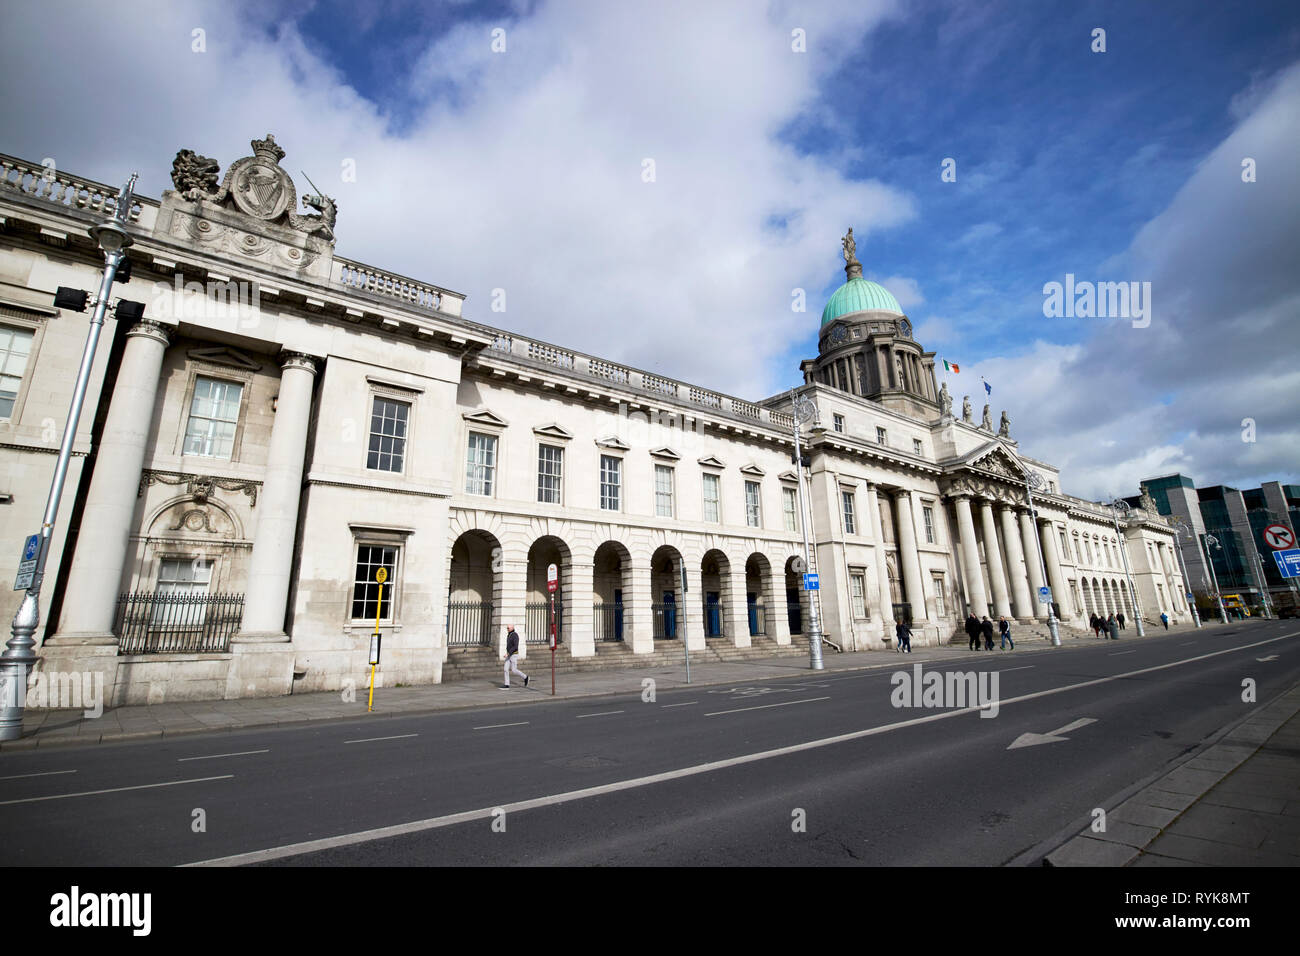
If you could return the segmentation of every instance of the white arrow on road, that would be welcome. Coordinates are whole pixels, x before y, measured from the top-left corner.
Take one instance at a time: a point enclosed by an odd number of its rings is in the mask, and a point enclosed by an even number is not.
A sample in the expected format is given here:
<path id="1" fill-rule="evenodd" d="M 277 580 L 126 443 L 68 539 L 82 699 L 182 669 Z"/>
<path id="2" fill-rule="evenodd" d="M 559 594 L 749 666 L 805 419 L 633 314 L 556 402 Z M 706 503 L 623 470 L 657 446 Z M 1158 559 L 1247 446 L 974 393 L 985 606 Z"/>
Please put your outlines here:
<path id="1" fill-rule="evenodd" d="M 1265 662 L 1274 660 L 1278 659 L 1278 655 L 1272 655 L 1255 659 L 1260 662 Z"/>
<path id="2" fill-rule="evenodd" d="M 1097 721 L 1092 718 L 1081 718 L 1047 734 L 1026 733 L 1017 738 L 1007 749 L 1014 749 L 1048 743 L 1062 741 L 1068 739 L 1064 735 Z"/>

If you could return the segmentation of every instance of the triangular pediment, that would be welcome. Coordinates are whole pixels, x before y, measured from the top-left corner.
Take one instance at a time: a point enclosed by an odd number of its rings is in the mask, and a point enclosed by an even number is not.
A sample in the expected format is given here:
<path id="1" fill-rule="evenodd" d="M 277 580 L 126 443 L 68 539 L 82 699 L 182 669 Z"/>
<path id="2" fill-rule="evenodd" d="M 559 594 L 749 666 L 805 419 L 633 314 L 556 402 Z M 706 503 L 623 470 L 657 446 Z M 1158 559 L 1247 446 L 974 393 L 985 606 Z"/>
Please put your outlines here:
<path id="1" fill-rule="evenodd" d="M 488 409 L 483 408 L 463 413 L 464 420 L 471 424 L 492 428 L 504 428 L 508 426 L 507 421 Z"/>
<path id="2" fill-rule="evenodd" d="M 796 473 L 792 471 L 787 471 L 780 474 L 778 477 L 779 481 L 798 482 L 798 477 Z"/>
<path id="3" fill-rule="evenodd" d="M 708 456 L 698 459 L 698 463 L 705 467 L 723 469 L 726 467 L 724 462 L 714 456 Z"/>
<path id="4" fill-rule="evenodd" d="M 983 448 L 975 450 L 963 464 L 970 469 L 993 474 L 1018 483 L 1024 481 L 1024 472 L 1018 460 L 999 443 L 993 442 Z"/>
<path id="5" fill-rule="evenodd" d="M 600 447 L 608 449 L 623 451 L 630 450 L 630 446 L 616 436 L 607 436 L 607 437 L 596 440 L 596 444 Z"/>
<path id="6" fill-rule="evenodd" d="M 680 460 L 680 456 L 670 447 L 664 446 L 650 451 L 650 455 L 657 458 L 676 461 Z"/>
<path id="7" fill-rule="evenodd" d="M 743 474 L 756 477 L 761 477 L 765 475 L 764 469 L 759 468 L 755 463 L 750 463 L 741 467 L 740 470 Z"/>
<path id="8" fill-rule="evenodd" d="M 556 440 L 566 441 L 572 439 L 573 435 L 565 429 L 554 423 L 538 426 L 533 429 L 538 436 Z"/>
<path id="9" fill-rule="evenodd" d="M 247 371 L 255 371 L 261 367 L 261 363 L 241 351 L 227 347 L 190 349 L 187 353 L 189 359 L 206 363 L 225 366 Z"/>

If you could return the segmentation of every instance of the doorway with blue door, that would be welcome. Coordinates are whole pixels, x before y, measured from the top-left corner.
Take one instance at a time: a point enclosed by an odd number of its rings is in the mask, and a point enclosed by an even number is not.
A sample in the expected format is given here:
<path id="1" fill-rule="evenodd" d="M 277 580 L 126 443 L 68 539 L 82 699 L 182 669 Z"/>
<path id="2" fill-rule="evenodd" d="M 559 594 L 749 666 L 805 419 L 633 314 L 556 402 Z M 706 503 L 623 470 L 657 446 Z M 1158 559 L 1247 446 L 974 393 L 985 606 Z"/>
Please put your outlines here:
<path id="1" fill-rule="evenodd" d="M 653 624 L 653 636 L 655 640 L 673 640 L 683 636 L 684 620 L 680 612 L 683 606 L 683 597 L 680 590 L 681 584 L 682 556 L 675 548 L 665 545 L 658 548 L 652 556 L 651 563 L 652 580 L 651 584 Z"/>
<path id="2" fill-rule="evenodd" d="M 729 561 L 723 552 L 713 549 L 705 553 L 701 563 L 702 610 L 705 638 L 717 638 L 729 636 L 728 608 L 731 604 L 730 600 L 731 578 Z"/>
<path id="3" fill-rule="evenodd" d="M 593 566 L 593 634 L 597 642 L 622 642 L 630 635 L 631 609 L 624 596 L 629 592 L 631 563 L 629 550 L 619 542 L 607 541 L 596 550 Z"/>

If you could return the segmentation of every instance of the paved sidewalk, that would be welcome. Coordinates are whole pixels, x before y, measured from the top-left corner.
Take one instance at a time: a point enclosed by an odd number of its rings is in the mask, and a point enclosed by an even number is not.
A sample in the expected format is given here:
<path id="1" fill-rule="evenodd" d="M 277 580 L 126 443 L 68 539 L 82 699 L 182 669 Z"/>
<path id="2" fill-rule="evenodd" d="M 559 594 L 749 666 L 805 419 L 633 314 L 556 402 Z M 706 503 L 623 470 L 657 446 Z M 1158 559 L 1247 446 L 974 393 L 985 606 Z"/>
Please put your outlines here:
<path id="1" fill-rule="evenodd" d="M 1220 739 L 1106 813 L 1106 833 L 1085 830 L 1046 857 L 1045 864 L 1057 866 L 1300 866 L 1300 688 L 1298 684 L 1234 727 Z"/>
<path id="2" fill-rule="evenodd" d="M 355 690 L 355 701 L 347 702 L 340 691 L 216 701 L 183 701 L 106 709 L 99 718 L 86 718 L 81 710 L 26 710 L 22 739 L 0 743 L 0 751 L 102 743 L 332 719 L 353 719 L 366 716 L 367 683 L 360 681 Z M 685 664 L 604 671 L 571 672 L 557 675 L 556 698 L 550 696 L 549 654 L 536 651 L 520 667 L 533 678 L 527 690 L 518 684 L 507 692 L 492 681 L 471 680 L 413 687 L 376 687 L 375 715 L 412 714 L 544 700 L 640 693 L 644 678 L 655 679 L 657 691 L 686 686 Z M 742 684 L 753 681 L 796 676 L 816 677 L 805 656 L 722 663 L 691 662 L 692 685 Z M 1085 638 L 1062 637 L 1062 648 L 1055 649 L 1042 640 L 1017 642 L 1016 651 L 971 652 L 965 646 L 917 647 L 907 663 L 964 659 L 976 654 L 1033 654 L 1094 645 L 1099 641 L 1089 633 Z M 824 650 L 825 672 L 897 667 L 904 656 L 894 651 L 837 652 Z M 1171 628 L 1168 637 L 1194 629 L 1190 623 Z M 1158 636 L 1148 629 L 1148 639 Z"/>

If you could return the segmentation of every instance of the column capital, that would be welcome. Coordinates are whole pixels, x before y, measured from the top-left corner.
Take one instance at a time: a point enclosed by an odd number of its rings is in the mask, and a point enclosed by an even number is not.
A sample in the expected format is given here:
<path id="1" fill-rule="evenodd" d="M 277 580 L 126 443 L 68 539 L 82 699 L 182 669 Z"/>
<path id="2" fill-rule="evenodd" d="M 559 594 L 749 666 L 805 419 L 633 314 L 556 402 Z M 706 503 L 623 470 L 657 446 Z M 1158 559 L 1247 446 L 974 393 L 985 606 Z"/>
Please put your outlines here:
<path id="1" fill-rule="evenodd" d="M 905 497 L 910 498 L 912 494 L 912 489 L 906 488 L 894 488 L 891 492 L 895 498 L 901 498 Z"/>
<path id="2" fill-rule="evenodd" d="M 318 359 L 310 354 L 289 350 L 285 350 L 280 353 L 279 359 L 282 369 L 287 370 L 293 368 L 308 371 L 314 375 L 318 369 Z"/>
<path id="3" fill-rule="evenodd" d="M 152 339 L 165 347 L 171 344 L 171 328 L 161 323 L 147 319 L 142 319 L 131 327 L 127 333 L 127 337 L 140 336 Z"/>

